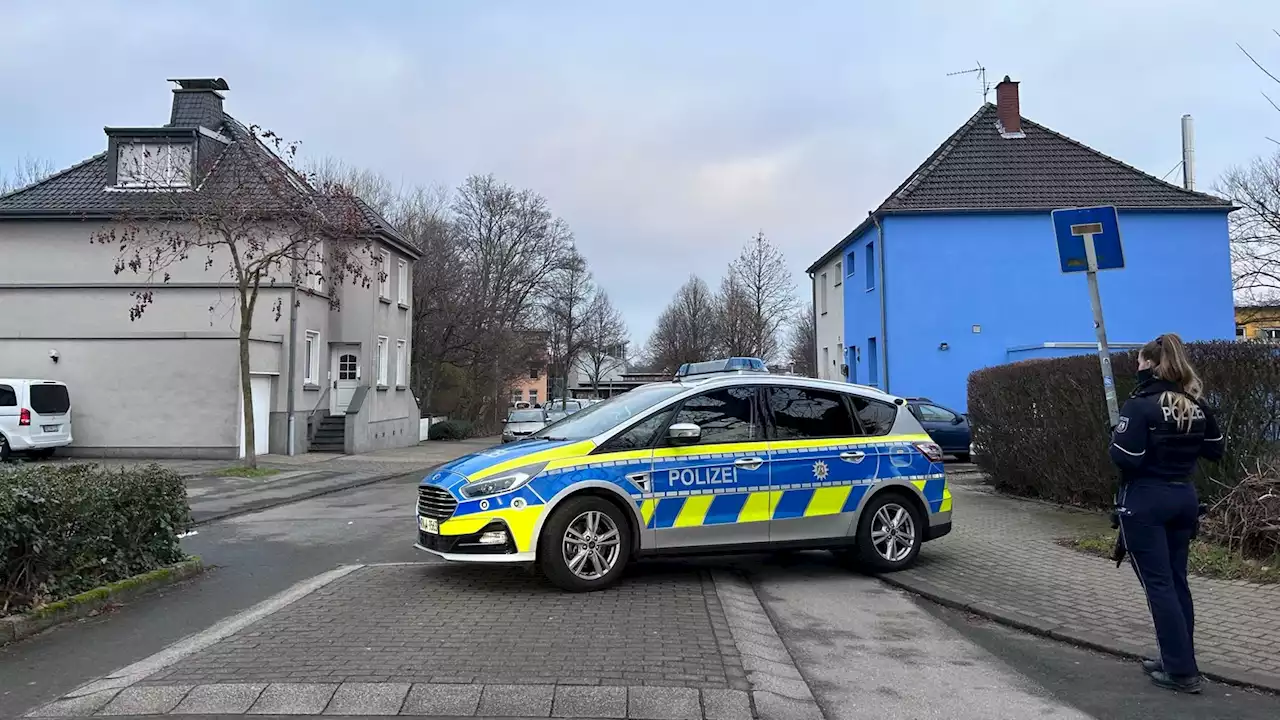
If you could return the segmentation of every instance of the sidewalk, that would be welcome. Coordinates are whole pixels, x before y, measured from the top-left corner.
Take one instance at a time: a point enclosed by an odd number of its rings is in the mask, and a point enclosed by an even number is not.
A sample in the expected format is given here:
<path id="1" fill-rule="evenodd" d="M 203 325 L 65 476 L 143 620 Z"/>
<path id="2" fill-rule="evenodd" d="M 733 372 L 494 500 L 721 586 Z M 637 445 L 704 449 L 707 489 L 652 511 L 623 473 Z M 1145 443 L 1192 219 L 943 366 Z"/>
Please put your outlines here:
<path id="1" fill-rule="evenodd" d="M 1002 496 L 975 482 L 975 475 L 948 472 L 954 499 L 954 530 L 950 535 L 925 545 L 918 564 L 908 571 L 884 575 L 882 579 L 936 601 L 1054 638 L 1125 655 L 1154 656 L 1156 645 L 1147 605 L 1136 577 L 1127 562 L 1118 569 L 1113 562 L 1054 544 L 1056 539 L 1110 528 L 1102 514 L 1076 512 Z M 1210 677 L 1280 691 L 1280 586 L 1193 577 L 1190 582 L 1196 609 L 1196 644 L 1201 670 Z"/>
<path id="2" fill-rule="evenodd" d="M 183 474 L 193 519 L 197 525 L 232 516 L 311 498 L 378 482 L 402 475 L 420 473 L 461 456 L 499 444 L 500 438 L 492 437 L 455 441 L 424 441 L 413 447 L 384 450 L 360 455 L 313 453 L 294 456 L 264 455 L 259 458 L 259 467 L 280 470 L 278 474 L 257 478 L 221 477 L 215 472 L 241 464 L 233 460 L 98 460 L 69 459 L 64 462 L 96 462 L 108 467 L 128 467 L 155 463 Z"/>

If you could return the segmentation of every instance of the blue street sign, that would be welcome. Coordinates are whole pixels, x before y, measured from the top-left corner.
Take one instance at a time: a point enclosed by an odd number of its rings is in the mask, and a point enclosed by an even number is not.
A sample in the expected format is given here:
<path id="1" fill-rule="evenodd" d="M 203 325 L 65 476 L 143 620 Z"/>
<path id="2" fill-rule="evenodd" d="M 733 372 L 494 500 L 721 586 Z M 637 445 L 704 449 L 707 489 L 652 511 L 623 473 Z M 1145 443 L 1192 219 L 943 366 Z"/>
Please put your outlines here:
<path id="1" fill-rule="evenodd" d="M 1125 266 L 1116 208 L 1112 206 L 1054 210 L 1051 214 L 1054 227 L 1062 272 L 1067 273 L 1088 271 L 1088 264 L 1085 236 L 1092 236 L 1098 270 L 1121 269 Z"/>

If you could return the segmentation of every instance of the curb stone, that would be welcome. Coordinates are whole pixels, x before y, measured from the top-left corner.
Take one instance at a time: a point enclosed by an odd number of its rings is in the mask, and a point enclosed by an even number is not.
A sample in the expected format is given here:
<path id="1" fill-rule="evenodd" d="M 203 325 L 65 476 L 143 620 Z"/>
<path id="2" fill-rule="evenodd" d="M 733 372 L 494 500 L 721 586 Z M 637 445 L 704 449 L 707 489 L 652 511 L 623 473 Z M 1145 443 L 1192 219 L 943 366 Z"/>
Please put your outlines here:
<path id="1" fill-rule="evenodd" d="M 110 604 L 126 602 L 160 588 L 170 586 L 203 572 L 204 566 L 199 557 L 190 559 L 95 588 L 26 613 L 0 618 L 0 646 L 26 638 L 58 625 L 88 617 Z"/>
<path id="2" fill-rule="evenodd" d="M 712 571 L 714 584 L 729 625 L 730 632 L 742 653 L 742 660 L 751 689 L 751 701 L 755 716 L 763 720 L 822 720 L 824 716 L 809 688 L 750 583 L 745 579 L 726 571 Z"/>
<path id="3" fill-rule="evenodd" d="M 1037 635 L 1129 659 L 1141 659 L 1149 652 L 1147 648 L 1115 639 L 1071 629 L 1052 622 L 1028 617 L 1017 612 L 978 601 L 970 601 L 959 593 L 946 590 L 926 581 L 882 574 L 875 576 L 890 585 L 917 595 L 943 606 L 977 615 L 1001 624 Z M 1200 662 L 1200 671 L 1206 678 L 1225 683 L 1280 694 L 1280 679 L 1244 670 L 1229 669 L 1212 663 Z"/>

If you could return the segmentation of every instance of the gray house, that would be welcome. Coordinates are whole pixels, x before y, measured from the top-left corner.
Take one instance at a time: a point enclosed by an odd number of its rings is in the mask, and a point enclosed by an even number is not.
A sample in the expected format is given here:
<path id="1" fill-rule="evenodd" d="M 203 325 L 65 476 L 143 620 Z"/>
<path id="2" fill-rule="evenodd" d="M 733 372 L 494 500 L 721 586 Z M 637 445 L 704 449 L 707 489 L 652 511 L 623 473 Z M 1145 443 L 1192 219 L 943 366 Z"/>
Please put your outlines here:
<path id="1" fill-rule="evenodd" d="M 247 127 L 222 111 L 227 83 L 220 79 L 176 80 L 169 123 L 158 127 L 106 128 L 106 151 L 0 199 L 0 376 L 63 380 L 71 389 L 74 441 L 65 454 L 88 456 L 236 458 L 244 455 L 244 431 L 238 345 L 239 314 L 232 285 L 218 267 L 207 270 L 204 257 L 193 257 L 169 268 L 166 283 L 115 268 L 117 248 L 90 241 L 96 231 L 119 224 L 121 212 L 146 201 L 147 190 L 136 176 L 140 158 L 164 177 L 163 184 L 196 197 L 224 172 L 235 152 L 258 152 L 258 142 Z M 366 204 L 355 200 L 356 226 L 376 268 L 368 283 L 328 283 L 323 266 L 264 286 L 253 314 L 250 354 L 252 401 L 257 453 L 295 453 L 310 450 L 354 453 L 418 443 L 419 411 L 409 386 L 413 262 L 421 253 Z M 155 300 L 142 316 L 130 319 L 137 292 L 152 292 Z"/>

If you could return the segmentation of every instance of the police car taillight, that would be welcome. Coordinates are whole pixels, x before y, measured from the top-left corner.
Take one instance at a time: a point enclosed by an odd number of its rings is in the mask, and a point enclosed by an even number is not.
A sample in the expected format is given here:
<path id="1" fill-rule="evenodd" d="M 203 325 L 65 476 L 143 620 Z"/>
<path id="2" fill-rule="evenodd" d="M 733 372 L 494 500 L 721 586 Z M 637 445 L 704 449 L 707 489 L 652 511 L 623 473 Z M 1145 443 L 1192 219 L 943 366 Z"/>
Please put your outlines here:
<path id="1" fill-rule="evenodd" d="M 941 447 L 933 442 L 918 442 L 913 445 L 931 462 L 942 462 L 944 457 Z"/>

